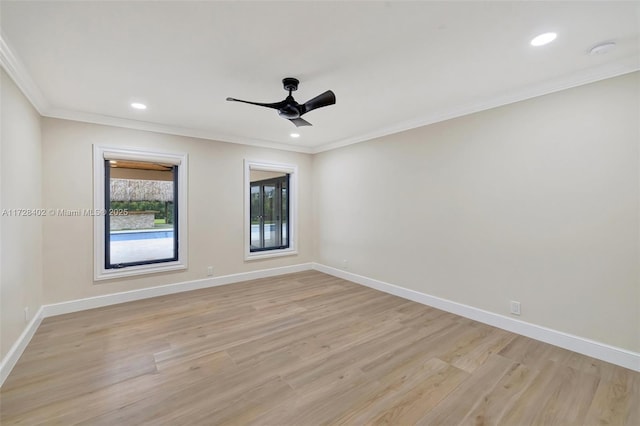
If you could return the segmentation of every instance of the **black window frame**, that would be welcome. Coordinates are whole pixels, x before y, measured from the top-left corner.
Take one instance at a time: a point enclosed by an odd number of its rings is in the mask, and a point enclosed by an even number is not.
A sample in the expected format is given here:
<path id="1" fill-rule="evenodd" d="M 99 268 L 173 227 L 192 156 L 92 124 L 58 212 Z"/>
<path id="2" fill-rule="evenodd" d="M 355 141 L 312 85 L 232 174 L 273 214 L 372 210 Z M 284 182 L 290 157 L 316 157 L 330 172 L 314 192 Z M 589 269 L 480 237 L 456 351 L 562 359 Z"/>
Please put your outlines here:
<path id="1" fill-rule="evenodd" d="M 179 259 L 179 207 L 178 165 L 172 165 L 173 181 L 173 206 L 172 215 L 174 224 L 173 233 L 174 256 L 170 258 L 156 259 L 141 261 L 112 264 L 110 259 L 111 237 L 110 231 L 111 203 L 111 190 L 110 181 L 111 161 L 105 158 L 104 163 L 104 200 L 105 212 L 104 216 L 105 220 L 104 225 L 104 267 L 106 270 L 115 269 L 121 269 L 134 266 L 166 263 L 178 261 Z M 152 161 L 145 161 L 149 163 L 155 163 Z"/>
<path id="2" fill-rule="evenodd" d="M 286 187 L 286 213 L 286 244 L 282 244 L 274 246 L 254 248 L 251 243 L 251 232 L 249 232 L 249 252 L 252 253 L 268 252 L 269 251 L 290 249 L 291 245 L 291 221 L 290 215 L 291 195 L 290 174 L 288 173 L 283 174 L 285 175 L 274 178 L 270 178 L 257 181 L 250 181 L 249 184 L 249 205 L 249 229 L 251 230 L 252 211 L 251 194 L 251 188 L 255 186 L 259 186 L 264 189 L 264 185 L 275 184 L 277 189 L 279 184 L 286 182 Z M 261 203 L 262 210 L 261 219 L 259 230 L 261 236 L 260 240 L 264 242 L 264 223 L 262 222 L 264 214 L 264 203 Z M 282 195 L 282 187 L 280 187 L 280 198 Z M 282 233 L 281 222 L 280 224 L 279 232 Z M 264 193 L 262 189 L 260 193 Z M 282 216 L 282 209 L 281 211 L 281 218 Z"/>

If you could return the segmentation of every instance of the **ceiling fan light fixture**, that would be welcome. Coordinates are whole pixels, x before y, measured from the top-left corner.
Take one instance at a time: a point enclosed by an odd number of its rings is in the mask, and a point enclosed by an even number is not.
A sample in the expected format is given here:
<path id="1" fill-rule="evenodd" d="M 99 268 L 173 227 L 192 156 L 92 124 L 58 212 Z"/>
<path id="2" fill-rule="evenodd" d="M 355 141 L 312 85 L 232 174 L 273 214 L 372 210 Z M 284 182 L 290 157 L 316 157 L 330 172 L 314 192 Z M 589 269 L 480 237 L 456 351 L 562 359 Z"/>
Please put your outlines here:
<path id="1" fill-rule="evenodd" d="M 553 41 L 557 38 L 557 34 L 554 32 L 548 32 L 539 35 L 533 38 L 530 43 L 533 46 L 537 47 L 545 45 L 552 42 Z"/>

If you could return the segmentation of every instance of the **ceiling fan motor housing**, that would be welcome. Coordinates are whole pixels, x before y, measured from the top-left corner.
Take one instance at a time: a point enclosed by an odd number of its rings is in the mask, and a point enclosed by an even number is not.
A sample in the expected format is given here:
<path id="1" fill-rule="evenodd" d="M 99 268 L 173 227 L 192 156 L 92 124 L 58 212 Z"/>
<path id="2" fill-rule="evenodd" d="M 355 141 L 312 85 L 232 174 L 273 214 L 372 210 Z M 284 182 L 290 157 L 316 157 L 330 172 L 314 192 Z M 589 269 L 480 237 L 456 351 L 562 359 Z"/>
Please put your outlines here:
<path id="1" fill-rule="evenodd" d="M 299 84 L 299 80 L 295 78 L 284 78 L 282 81 L 285 90 L 290 91 L 296 91 L 297 89 Z"/>

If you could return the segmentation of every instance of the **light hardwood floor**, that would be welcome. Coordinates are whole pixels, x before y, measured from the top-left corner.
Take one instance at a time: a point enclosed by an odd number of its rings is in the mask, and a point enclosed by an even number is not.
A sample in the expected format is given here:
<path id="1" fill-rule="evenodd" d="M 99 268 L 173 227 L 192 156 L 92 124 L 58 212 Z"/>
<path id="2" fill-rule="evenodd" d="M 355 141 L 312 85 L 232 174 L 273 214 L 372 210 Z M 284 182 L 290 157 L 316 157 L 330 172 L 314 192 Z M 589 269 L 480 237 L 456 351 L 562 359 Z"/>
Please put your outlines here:
<path id="1" fill-rule="evenodd" d="M 174 425 L 253 424 L 277 425 L 359 424 L 426 425 L 599 425 L 640 425 L 640 374 L 317 272 L 312 271 L 139 301 L 45 319 L 0 392 L 1 424 Z"/>

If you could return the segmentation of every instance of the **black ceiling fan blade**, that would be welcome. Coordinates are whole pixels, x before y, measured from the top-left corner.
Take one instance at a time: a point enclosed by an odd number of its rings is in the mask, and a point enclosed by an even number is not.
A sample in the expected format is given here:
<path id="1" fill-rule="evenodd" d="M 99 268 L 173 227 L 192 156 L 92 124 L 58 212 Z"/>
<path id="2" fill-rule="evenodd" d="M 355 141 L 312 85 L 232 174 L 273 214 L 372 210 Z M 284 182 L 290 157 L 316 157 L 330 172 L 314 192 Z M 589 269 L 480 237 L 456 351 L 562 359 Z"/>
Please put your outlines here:
<path id="1" fill-rule="evenodd" d="M 289 119 L 292 123 L 296 125 L 296 127 L 307 126 L 312 126 L 312 124 L 305 120 L 301 118 L 297 118 L 293 119 Z"/>
<path id="2" fill-rule="evenodd" d="M 329 90 L 321 94 L 308 101 L 303 105 L 301 105 L 301 115 L 313 110 L 319 108 L 335 104 L 336 100 L 335 94 L 330 90 Z"/>
<path id="3" fill-rule="evenodd" d="M 229 101 L 239 102 L 254 105 L 266 107 L 275 109 L 279 109 L 286 105 L 286 101 L 283 101 L 275 103 L 261 103 L 237 99 L 235 98 L 227 97 L 226 100 Z"/>

